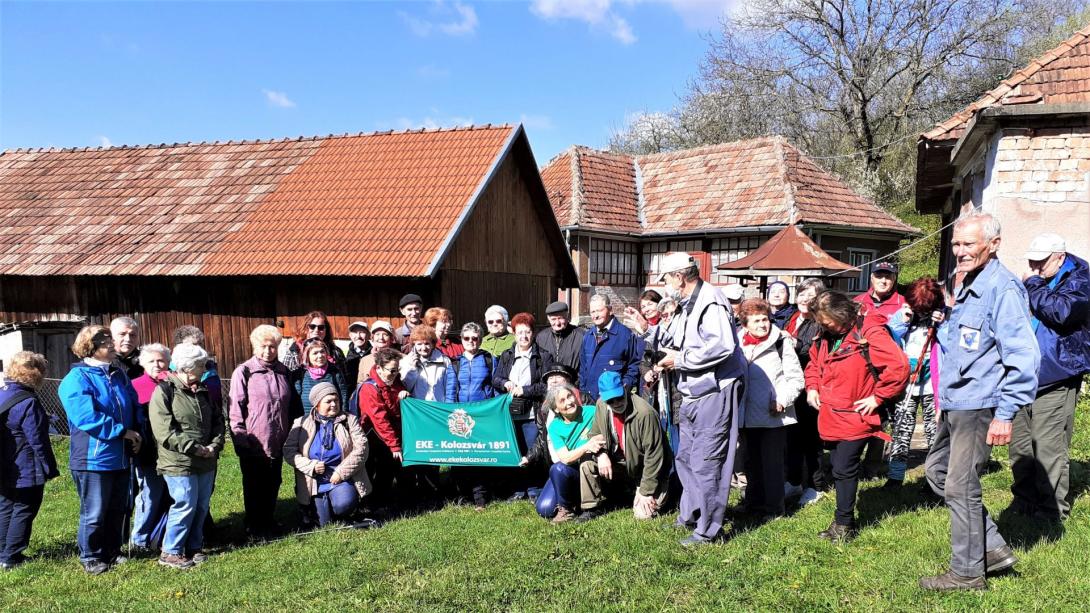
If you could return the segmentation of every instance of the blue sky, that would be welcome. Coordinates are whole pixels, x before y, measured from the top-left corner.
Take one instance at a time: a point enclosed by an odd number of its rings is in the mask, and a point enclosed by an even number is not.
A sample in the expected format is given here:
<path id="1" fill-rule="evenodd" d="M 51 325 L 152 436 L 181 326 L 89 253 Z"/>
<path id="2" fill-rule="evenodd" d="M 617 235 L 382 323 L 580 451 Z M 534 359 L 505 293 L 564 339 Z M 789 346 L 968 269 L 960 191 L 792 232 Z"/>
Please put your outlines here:
<path id="1" fill-rule="evenodd" d="M 428 1 L 424 2 L 226 2 L 210 3 L 182 2 L 0 2 L 0 148 L 89 146 L 264 138 L 486 123 L 524 123 L 540 164 L 574 143 L 604 147 L 612 130 L 622 125 L 627 114 L 670 109 L 696 73 L 719 15 L 729 0 L 538 0 L 523 2 Z"/>

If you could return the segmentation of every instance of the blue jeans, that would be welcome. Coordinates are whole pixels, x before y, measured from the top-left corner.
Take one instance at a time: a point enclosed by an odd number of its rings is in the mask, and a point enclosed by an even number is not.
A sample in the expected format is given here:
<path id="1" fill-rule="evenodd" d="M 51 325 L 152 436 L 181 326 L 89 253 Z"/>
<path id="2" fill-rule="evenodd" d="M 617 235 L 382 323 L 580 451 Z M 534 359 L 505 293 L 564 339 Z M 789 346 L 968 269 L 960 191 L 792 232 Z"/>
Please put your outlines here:
<path id="1" fill-rule="evenodd" d="M 313 499 L 320 526 L 324 526 L 337 519 L 351 514 L 359 504 L 359 495 L 354 484 L 347 482 L 341 482 L 334 486 L 326 492 L 316 495 Z"/>
<path id="2" fill-rule="evenodd" d="M 558 506 L 562 506 L 572 511 L 579 510 L 579 468 L 558 462 L 550 467 L 549 478 L 536 501 L 536 510 L 541 517 L 551 519 L 556 513 Z"/>
<path id="3" fill-rule="evenodd" d="M 203 532 L 204 520 L 208 512 L 212 490 L 216 474 L 214 470 L 203 473 L 180 476 L 164 476 L 170 496 L 174 501 L 168 513 L 166 529 L 162 549 L 163 553 L 178 555 L 191 554 L 202 549 L 203 543 Z"/>
<path id="4" fill-rule="evenodd" d="M 101 562 L 110 563 L 120 554 L 130 481 L 130 472 L 126 469 L 113 471 L 71 470 L 80 503 L 80 518 L 77 533 L 80 563 Z"/>
<path id="5" fill-rule="evenodd" d="M 157 473 L 154 465 L 136 465 L 135 470 L 136 477 L 134 503 L 134 514 L 130 541 L 133 546 L 148 548 L 153 546 L 152 535 L 162 516 L 168 504 L 166 483 L 163 477 Z"/>

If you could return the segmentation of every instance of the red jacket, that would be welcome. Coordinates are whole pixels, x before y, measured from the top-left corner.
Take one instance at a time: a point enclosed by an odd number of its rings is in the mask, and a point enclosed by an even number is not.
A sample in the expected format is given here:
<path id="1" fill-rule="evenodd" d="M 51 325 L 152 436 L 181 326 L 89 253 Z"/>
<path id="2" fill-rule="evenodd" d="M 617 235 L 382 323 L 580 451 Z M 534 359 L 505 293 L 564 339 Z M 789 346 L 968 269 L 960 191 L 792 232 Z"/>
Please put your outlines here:
<path id="1" fill-rule="evenodd" d="M 881 305 L 876 306 L 872 292 L 869 288 L 867 292 L 855 296 L 854 300 L 864 306 L 860 313 L 865 314 L 871 311 L 876 311 L 884 316 L 888 319 L 893 317 L 906 304 L 906 300 L 900 293 L 895 290 Z"/>
<path id="2" fill-rule="evenodd" d="M 821 438 L 827 441 L 856 440 L 873 436 L 888 438 L 881 430 L 881 416 L 876 412 L 863 416 L 853 410 L 853 402 L 874 395 L 880 403 L 896 397 L 904 391 L 909 373 L 907 357 L 885 327 L 886 317 L 872 310 L 864 316 L 862 322 L 846 334 L 839 348 L 831 353 L 828 339 L 819 336 L 810 349 L 810 361 L 805 371 L 806 390 L 818 390 L 820 404 L 818 427 Z M 871 362 L 878 372 L 878 380 L 871 374 L 861 349 L 862 344 L 868 345 Z"/>
<path id="3" fill-rule="evenodd" d="M 370 426 L 392 453 L 402 451 L 401 440 L 401 419 L 399 393 L 405 390 L 399 378 L 391 385 L 384 383 L 377 374 L 377 367 L 373 366 L 369 377 L 361 386 L 359 396 L 361 427 L 366 431 Z"/>

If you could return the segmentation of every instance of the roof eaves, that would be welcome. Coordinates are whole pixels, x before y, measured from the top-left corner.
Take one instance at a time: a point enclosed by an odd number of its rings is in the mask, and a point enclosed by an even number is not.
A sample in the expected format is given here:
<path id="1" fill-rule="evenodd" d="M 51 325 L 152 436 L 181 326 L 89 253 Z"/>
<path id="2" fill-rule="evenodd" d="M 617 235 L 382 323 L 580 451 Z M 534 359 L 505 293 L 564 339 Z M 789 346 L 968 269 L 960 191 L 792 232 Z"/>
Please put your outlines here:
<path id="1" fill-rule="evenodd" d="M 483 192 L 498 170 L 503 160 L 507 158 L 518 135 L 522 133 L 523 129 L 522 124 L 510 129 L 510 133 L 489 168 L 480 181 L 442 243 L 432 259 L 425 274 L 429 277 L 434 278 L 458 235 L 469 218 Z"/>

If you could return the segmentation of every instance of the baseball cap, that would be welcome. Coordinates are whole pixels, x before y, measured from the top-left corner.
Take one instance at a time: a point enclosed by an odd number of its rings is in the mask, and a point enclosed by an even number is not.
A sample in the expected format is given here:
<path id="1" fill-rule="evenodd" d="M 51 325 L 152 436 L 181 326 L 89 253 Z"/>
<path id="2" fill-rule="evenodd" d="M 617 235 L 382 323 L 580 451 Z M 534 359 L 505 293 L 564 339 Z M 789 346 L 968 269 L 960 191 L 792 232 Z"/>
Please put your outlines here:
<path id="1" fill-rule="evenodd" d="M 366 330 L 370 328 L 367 323 L 363 321 L 355 321 L 350 324 L 348 328 L 350 331 L 356 328 L 362 328 Z"/>
<path id="2" fill-rule="evenodd" d="M 672 252 L 666 254 L 662 259 L 660 265 L 660 270 L 659 283 L 665 283 L 665 274 L 688 269 L 696 263 L 690 254 L 685 252 Z"/>
<path id="3" fill-rule="evenodd" d="M 386 331 L 391 335 L 395 334 L 393 328 L 389 321 L 381 320 L 377 320 L 371 327 L 372 333 L 382 330 Z"/>
<path id="4" fill-rule="evenodd" d="M 872 274 L 876 272 L 888 272 L 897 275 L 899 270 L 895 263 L 888 261 L 881 261 L 872 265 Z"/>
<path id="5" fill-rule="evenodd" d="M 624 395 L 624 389 L 620 374 L 614 371 L 605 371 L 600 376 L 598 381 L 599 397 L 602 401 L 608 401 L 620 397 Z"/>
<path id="6" fill-rule="evenodd" d="M 1066 244 L 1063 238 L 1054 233 L 1043 233 L 1034 238 L 1025 254 L 1025 259 L 1033 261 L 1037 261 L 1046 259 L 1053 253 L 1062 252 L 1066 252 Z"/>

